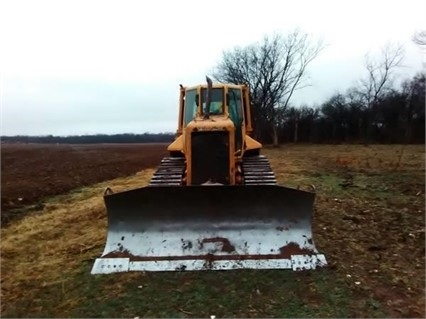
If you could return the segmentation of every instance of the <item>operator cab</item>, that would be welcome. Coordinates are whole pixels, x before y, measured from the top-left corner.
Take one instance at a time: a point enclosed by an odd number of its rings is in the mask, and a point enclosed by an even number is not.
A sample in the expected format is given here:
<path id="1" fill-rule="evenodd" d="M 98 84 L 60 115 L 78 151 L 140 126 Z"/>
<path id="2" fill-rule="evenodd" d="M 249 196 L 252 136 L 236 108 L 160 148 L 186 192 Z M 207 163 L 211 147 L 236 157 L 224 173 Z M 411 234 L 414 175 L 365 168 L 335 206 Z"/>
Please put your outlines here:
<path id="1" fill-rule="evenodd" d="M 243 121 L 243 116 L 242 93 L 240 88 L 232 88 L 225 86 L 213 88 L 211 92 L 210 111 L 208 115 L 224 115 L 228 114 L 234 124 L 236 129 L 242 125 Z M 197 116 L 202 116 L 206 115 L 207 109 L 207 88 L 201 87 L 200 89 L 194 88 L 188 89 L 185 94 L 184 117 L 184 124 L 185 126 Z M 197 93 L 200 92 L 201 96 Z M 202 107 L 198 107 L 200 104 Z"/>
<path id="2" fill-rule="evenodd" d="M 214 85 L 214 87 L 210 89 L 210 111 L 207 117 L 207 121 L 219 121 L 228 118 L 232 121 L 235 128 L 235 150 L 241 149 L 243 142 L 242 129 L 244 118 L 242 91 L 240 86 L 218 85 Z M 209 88 L 205 86 L 198 86 L 186 90 L 184 99 L 184 117 L 183 115 L 184 126 L 186 126 L 195 119 L 199 120 L 206 119 L 207 105 L 207 96 Z"/>

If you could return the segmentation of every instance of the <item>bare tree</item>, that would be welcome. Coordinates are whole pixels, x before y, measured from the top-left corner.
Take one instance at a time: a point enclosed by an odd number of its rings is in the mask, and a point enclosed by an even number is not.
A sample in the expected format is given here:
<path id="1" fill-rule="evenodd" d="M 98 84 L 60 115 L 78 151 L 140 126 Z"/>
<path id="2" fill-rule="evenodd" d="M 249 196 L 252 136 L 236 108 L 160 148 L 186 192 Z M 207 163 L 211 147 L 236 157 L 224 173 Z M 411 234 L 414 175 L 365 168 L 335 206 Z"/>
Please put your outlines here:
<path id="1" fill-rule="evenodd" d="M 404 122 L 405 132 L 405 143 L 408 143 L 412 140 L 413 136 L 414 127 L 413 123 L 416 119 L 421 118 L 423 112 L 424 116 L 425 97 L 426 99 L 425 91 L 426 75 L 424 72 L 416 74 L 411 80 L 407 80 L 402 83 L 402 93 L 405 97 L 404 113 L 401 120 Z"/>
<path id="2" fill-rule="evenodd" d="M 272 37 L 265 36 L 262 42 L 250 45 L 243 48 L 237 47 L 232 50 L 224 52 L 222 60 L 215 69 L 213 75 L 216 80 L 229 83 L 249 85 L 252 104 L 254 124 L 256 135 L 260 136 L 261 129 L 270 132 L 274 146 L 278 145 L 278 129 L 279 117 L 287 107 L 295 91 L 306 86 L 306 68 L 319 54 L 324 47 L 321 41 L 313 43 L 308 35 L 296 29 L 287 35 L 276 35 Z"/>
<path id="3" fill-rule="evenodd" d="M 404 56 L 404 51 L 402 46 L 389 44 L 382 49 L 381 59 L 377 60 L 373 59 L 367 54 L 365 58 L 365 65 L 367 72 L 366 78 L 361 80 L 361 87 L 358 93 L 361 95 L 367 110 L 367 140 L 370 140 L 373 126 L 375 121 L 374 112 L 375 107 L 381 99 L 391 87 L 392 77 L 394 72 L 397 67 L 401 66 Z"/>
<path id="4" fill-rule="evenodd" d="M 426 30 L 421 30 L 423 31 L 419 31 L 415 32 L 412 38 L 412 41 L 418 45 L 422 47 L 425 47 L 426 45 Z"/>
<path id="5" fill-rule="evenodd" d="M 423 54 L 426 53 L 426 30 L 422 30 L 422 31 L 416 31 L 412 37 L 412 41 L 416 44 L 418 45 Z M 426 62 L 423 62 L 423 67 L 426 68 Z"/>

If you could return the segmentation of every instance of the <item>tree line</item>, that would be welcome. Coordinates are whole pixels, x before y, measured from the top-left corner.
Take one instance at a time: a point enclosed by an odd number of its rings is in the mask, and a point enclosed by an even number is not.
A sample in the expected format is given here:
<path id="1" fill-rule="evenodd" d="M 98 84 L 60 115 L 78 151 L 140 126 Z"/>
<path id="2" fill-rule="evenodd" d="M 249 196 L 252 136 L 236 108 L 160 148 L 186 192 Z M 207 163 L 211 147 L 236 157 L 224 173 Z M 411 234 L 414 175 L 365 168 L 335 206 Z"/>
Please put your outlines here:
<path id="1" fill-rule="evenodd" d="M 222 59 L 214 69 L 213 76 L 217 81 L 225 83 L 244 84 L 249 85 L 254 132 L 255 137 L 263 142 L 277 145 L 282 142 L 344 143 L 425 143 L 425 72 L 420 72 L 411 79 L 405 80 L 398 89 L 393 84 L 397 70 L 402 64 L 404 57 L 403 46 L 389 44 L 382 48 L 381 56 L 364 55 L 365 76 L 358 80 L 358 84 L 344 92 L 336 93 L 325 101 L 314 106 L 296 106 L 291 103 L 294 92 L 309 85 L 306 78 L 306 71 L 311 62 L 326 48 L 322 41 L 313 41 L 306 33 L 296 30 L 286 35 L 265 36 L 262 41 L 243 47 L 237 47 L 223 53 Z M 417 35 L 412 39 L 417 45 L 425 46 L 424 38 Z"/>
<path id="2" fill-rule="evenodd" d="M 150 133 L 136 134 L 127 133 L 123 134 L 117 134 L 109 135 L 105 134 L 87 135 L 57 136 L 50 135 L 42 136 L 25 136 L 21 135 L 13 136 L 2 136 L 1 139 L 2 143 L 44 143 L 49 144 L 53 143 L 68 144 L 84 144 L 107 143 L 169 143 L 174 140 L 175 134 L 173 133 L 157 133 L 159 134 Z"/>
<path id="3" fill-rule="evenodd" d="M 279 137 L 280 142 L 342 143 L 425 143 L 425 73 L 419 73 L 411 79 L 404 81 L 399 89 L 392 89 L 381 95 L 374 103 L 369 106 L 365 103 L 365 99 L 359 90 L 355 87 L 350 89 L 345 93 L 336 93 L 320 105 L 312 107 L 305 106 L 299 107 L 287 107 L 277 123 Z M 265 129 L 260 139 L 269 142 L 273 142 L 270 136 Z"/>

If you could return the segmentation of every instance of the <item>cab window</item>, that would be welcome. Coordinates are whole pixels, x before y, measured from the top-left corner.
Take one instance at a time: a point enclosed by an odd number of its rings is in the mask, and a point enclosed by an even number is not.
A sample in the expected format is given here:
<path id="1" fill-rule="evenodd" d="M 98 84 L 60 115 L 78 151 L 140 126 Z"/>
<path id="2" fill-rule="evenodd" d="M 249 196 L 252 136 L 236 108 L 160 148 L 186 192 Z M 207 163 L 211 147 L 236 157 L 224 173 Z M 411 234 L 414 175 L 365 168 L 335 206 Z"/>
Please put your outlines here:
<path id="1" fill-rule="evenodd" d="M 224 112 L 224 96 L 223 89 L 221 88 L 214 88 L 216 89 L 212 89 L 211 96 L 210 111 L 209 115 L 214 115 L 223 114 Z M 202 111 L 204 115 L 206 111 L 207 89 L 203 88 L 202 91 Z"/>
<path id="2" fill-rule="evenodd" d="M 192 121 L 193 120 L 196 114 L 197 110 L 196 95 L 197 97 L 197 90 L 193 89 L 195 90 L 188 90 L 185 95 L 185 101 L 184 122 L 186 126 L 190 121 Z"/>
<path id="3" fill-rule="evenodd" d="M 243 113 L 242 106 L 241 89 L 228 89 L 228 103 L 229 115 L 234 124 L 235 128 L 235 142 L 236 150 L 241 148 L 242 144 L 242 135 Z"/>
<path id="4" fill-rule="evenodd" d="M 241 91 L 238 89 L 229 89 L 228 93 L 228 104 L 229 112 L 231 119 L 236 127 L 242 124 L 243 120 L 242 108 L 241 97 Z"/>

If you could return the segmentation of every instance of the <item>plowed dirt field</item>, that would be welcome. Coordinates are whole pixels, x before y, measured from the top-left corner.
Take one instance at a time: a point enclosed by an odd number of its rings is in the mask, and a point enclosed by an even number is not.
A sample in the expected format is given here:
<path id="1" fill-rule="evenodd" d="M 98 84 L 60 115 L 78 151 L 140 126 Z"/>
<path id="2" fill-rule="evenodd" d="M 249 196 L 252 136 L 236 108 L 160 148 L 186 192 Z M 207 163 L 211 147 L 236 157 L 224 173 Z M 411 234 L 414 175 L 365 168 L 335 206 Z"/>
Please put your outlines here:
<path id="1" fill-rule="evenodd" d="M 22 216 L 22 208 L 33 205 L 33 209 L 42 208 L 42 201 L 45 197 L 62 194 L 76 188 L 119 177 L 131 175 L 146 168 L 157 166 L 161 160 L 167 153 L 167 144 L 92 144 L 88 145 L 22 144 L 1 144 L 1 201 L 2 223 L 6 223 L 11 219 Z"/>

